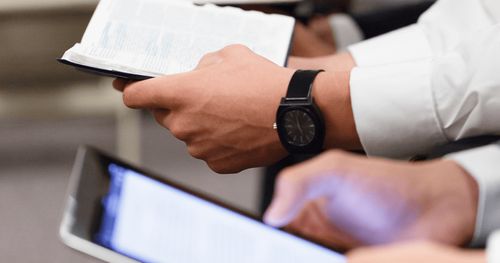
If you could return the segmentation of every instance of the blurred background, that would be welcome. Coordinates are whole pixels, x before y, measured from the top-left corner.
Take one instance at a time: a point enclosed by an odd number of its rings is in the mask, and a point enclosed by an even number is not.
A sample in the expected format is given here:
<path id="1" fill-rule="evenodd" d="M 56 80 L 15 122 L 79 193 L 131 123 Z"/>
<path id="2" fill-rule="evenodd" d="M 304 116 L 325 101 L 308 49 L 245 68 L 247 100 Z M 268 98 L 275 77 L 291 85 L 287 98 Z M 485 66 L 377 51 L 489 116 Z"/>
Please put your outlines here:
<path id="1" fill-rule="evenodd" d="M 252 169 L 236 175 L 216 175 L 201 161 L 190 158 L 183 143 L 176 140 L 168 132 L 157 125 L 147 113 L 125 109 L 121 102 L 121 94 L 111 89 L 111 80 L 82 73 L 56 62 L 63 52 L 79 41 L 98 1 L 90 0 L 0 0 L 0 255 L 2 262 L 97 262 L 97 260 L 65 247 L 58 238 L 58 228 L 68 180 L 78 144 L 88 144 L 93 145 L 172 179 L 209 194 L 254 213 L 258 213 L 262 178 L 260 169 Z M 362 11 L 372 10 L 383 5 L 396 5 L 410 0 L 362 0 L 350 2 L 340 1 L 345 9 Z"/>
<path id="2" fill-rule="evenodd" d="M 90 144 L 169 177 L 253 212 L 257 210 L 260 177 L 258 170 L 250 170 L 237 175 L 225 176 L 213 174 L 203 162 L 193 159 L 188 155 L 184 144 L 174 139 L 169 133 L 158 126 L 147 113 L 125 109 L 121 101 L 121 94 L 112 89 L 111 80 L 82 73 L 56 62 L 58 57 L 80 39 L 96 5 L 98 0 L 0 0 L 0 256 L 2 262 L 97 262 L 97 260 L 66 247 L 58 239 L 58 228 L 68 180 L 78 144 Z"/>

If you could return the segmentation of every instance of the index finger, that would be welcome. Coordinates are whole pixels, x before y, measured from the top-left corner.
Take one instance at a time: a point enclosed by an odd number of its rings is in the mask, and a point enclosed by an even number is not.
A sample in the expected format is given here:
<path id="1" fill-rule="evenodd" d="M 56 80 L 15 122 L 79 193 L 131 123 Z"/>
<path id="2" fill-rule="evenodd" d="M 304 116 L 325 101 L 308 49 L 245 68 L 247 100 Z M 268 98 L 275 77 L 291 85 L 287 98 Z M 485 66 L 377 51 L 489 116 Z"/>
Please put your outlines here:
<path id="1" fill-rule="evenodd" d="M 112 84 L 113 88 L 121 92 L 123 91 L 125 87 L 131 81 L 126 79 L 121 78 L 117 78 L 113 80 Z"/>
<path id="2" fill-rule="evenodd" d="M 300 212 L 306 203 L 322 196 L 334 196 L 342 185 L 342 172 L 332 166 L 327 169 L 321 168 L 322 164 L 321 156 L 287 169 L 280 173 L 276 181 L 275 188 L 275 193 L 272 201 L 264 216 L 264 220 L 267 224 L 279 227 L 289 224 Z M 337 153 L 327 155 L 327 158 L 336 158 L 342 154 Z"/>

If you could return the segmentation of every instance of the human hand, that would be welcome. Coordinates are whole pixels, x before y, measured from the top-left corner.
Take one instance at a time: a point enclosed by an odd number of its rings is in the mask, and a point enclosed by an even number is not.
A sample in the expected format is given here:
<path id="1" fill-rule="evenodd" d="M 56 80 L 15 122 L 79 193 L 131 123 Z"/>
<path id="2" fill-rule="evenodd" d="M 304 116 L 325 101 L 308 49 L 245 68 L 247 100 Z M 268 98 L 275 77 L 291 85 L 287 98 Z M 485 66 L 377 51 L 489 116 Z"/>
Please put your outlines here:
<path id="1" fill-rule="evenodd" d="M 309 28 L 298 22 L 295 25 L 292 43 L 292 48 L 291 53 L 293 56 L 304 57 L 314 57 L 325 56 L 330 55 L 335 53 L 336 51 L 335 45 L 324 40 L 317 35 Z"/>
<path id="2" fill-rule="evenodd" d="M 328 16 L 317 16 L 310 20 L 308 26 L 311 32 L 315 33 L 316 35 L 326 43 L 331 44 L 329 45 L 334 46 L 336 45 L 333 31 L 329 22 L 329 20 Z"/>
<path id="3" fill-rule="evenodd" d="M 139 82 L 129 83 L 115 79 L 114 88 L 124 91 L 123 98 L 125 104 L 132 108 L 151 109 L 157 121 L 179 139 L 185 142 L 191 155 L 206 161 L 210 168 L 219 173 L 229 173 L 252 167 L 269 165 L 285 157 L 286 153 L 279 140 L 277 133 L 273 128 L 276 112 L 281 98 L 285 95 L 288 84 L 294 70 L 277 66 L 263 57 L 256 55 L 244 46 L 234 45 L 204 56 L 195 70 L 185 73 L 161 77 Z"/>
<path id="4" fill-rule="evenodd" d="M 329 151 L 312 160 L 287 169 L 278 176 L 273 201 L 264 218 L 266 223 L 279 227 L 287 225 L 294 231 L 334 247 L 347 249 L 364 245 L 380 244 L 413 239 L 427 239 L 454 245 L 464 244 L 472 238 L 477 207 L 477 186 L 474 180 L 453 161 L 444 160 L 421 163 L 411 163 L 361 157 L 337 151 Z"/>
<path id="5" fill-rule="evenodd" d="M 369 247 L 356 249 L 348 253 L 348 263 L 423 263 L 421 262 L 432 263 L 486 263 L 486 257 L 484 251 L 478 250 L 479 251 L 461 249 L 430 242 L 419 241 L 417 242 L 413 242 L 375 247 Z"/>

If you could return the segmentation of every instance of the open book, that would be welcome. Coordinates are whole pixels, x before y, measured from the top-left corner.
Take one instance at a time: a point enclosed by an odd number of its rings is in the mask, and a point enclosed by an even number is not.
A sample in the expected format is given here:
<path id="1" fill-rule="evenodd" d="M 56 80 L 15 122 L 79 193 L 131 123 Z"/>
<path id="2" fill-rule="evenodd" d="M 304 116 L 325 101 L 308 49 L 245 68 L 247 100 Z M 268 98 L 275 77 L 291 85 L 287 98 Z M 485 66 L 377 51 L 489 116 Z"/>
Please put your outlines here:
<path id="1" fill-rule="evenodd" d="M 230 44 L 243 44 L 258 54 L 279 65 L 285 65 L 289 50 L 294 24 L 294 18 L 280 15 L 270 15 L 254 11 L 246 11 L 233 7 L 220 7 L 212 5 L 198 6 L 186 1 L 176 0 L 101 0 L 90 22 L 80 43 L 67 50 L 59 61 L 97 74 L 134 79 L 141 79 L 189 71 L 195 68 L 202 56 L 207 53 L 219 50 Z"/>

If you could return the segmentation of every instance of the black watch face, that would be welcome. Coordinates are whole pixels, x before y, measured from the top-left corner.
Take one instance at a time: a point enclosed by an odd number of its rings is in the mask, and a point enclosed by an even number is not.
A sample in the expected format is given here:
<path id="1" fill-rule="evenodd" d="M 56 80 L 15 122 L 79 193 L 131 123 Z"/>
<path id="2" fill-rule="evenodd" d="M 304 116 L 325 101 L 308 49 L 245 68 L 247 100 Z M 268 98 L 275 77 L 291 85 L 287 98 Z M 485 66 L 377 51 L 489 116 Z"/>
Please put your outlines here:
<path id="1" fill-rule="evenodd" d="M 283 117 L 283 126 L 285 130 L 288 143 L 295 146 L 305 146 L 311 143 L 315 139 L 316 128 L 313 120 L 308 113 L 302 110 L 292 110 L 285 113 Z"/>

